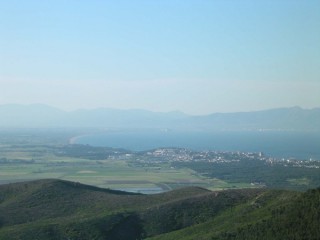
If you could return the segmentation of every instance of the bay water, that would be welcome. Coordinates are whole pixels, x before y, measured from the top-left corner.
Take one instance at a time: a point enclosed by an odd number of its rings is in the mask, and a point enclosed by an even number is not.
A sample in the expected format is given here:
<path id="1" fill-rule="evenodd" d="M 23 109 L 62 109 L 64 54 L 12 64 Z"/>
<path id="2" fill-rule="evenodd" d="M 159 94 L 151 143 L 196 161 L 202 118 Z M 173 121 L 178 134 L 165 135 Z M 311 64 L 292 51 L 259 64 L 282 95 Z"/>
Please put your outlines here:
<path id="1" fill-rule="evenodd" d="M 88 144 L 94 146 L 102 146 L 107 147 L 122 148 L 135 151 L 140 151 L 149 150 L 162 147 L 172 147 L 187 148 L 192 150 L 205 151 L 205 150 L 220 151 L 262 152 L 268 156 L 280 158 L 292 158 L 304 160 L 320 160 L 320 132 L 277 131 L 218 131 L 214 132 L 196 131 L 177 131 L 148 129 L 146 130 L 120 130 L 106 131 L 89 135 L 80 136 L 74 139 L 73 143 L 82 144 Z"/>

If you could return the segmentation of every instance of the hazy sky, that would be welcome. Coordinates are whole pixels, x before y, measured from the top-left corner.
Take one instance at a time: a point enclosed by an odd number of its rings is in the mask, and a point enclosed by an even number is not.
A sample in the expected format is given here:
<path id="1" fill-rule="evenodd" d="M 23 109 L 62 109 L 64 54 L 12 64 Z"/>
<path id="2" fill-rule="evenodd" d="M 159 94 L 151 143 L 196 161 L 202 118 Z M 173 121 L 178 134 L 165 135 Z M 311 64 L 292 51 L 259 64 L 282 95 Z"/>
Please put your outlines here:
<path id="1" fill-rule="evenodd" d="M 158 111 L 169 111 L 178 110 L 191 114 L 202 114 L 218 112 L 246 111 L 298 105 L 305 108 L 320 107 L 320 0 L 261 0 L 219 0 L 108 0 L 0 0 L 0 104 L 15 103 L 31 104 L 42 103 L 68 110 L 83 108 L 109 107 L 122 109 L 137 108 Z"/>

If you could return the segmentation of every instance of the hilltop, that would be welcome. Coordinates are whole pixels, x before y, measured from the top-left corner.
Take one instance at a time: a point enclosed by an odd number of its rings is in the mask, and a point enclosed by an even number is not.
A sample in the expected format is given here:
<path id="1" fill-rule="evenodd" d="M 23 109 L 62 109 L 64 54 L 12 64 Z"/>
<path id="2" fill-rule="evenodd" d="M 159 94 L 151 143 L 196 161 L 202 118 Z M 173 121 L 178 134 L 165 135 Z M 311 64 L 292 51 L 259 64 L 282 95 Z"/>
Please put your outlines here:
<path id="1" fill-rule="evenodd" d="M 51 179 L 3 185 L 0 186 L 0 239 L 120 239 L 231 239 L 293 239 L 308 239 L 320 237 L 319 225 L 320 221 L 319 215 L 320 211 L 319 206 L 320 189 L 311 190 L 304 193 L 278 190 L 258 189 L 245 189 L 214 192 L 198 187 L 192 187 L 180 189 L 160 194 L 148 195 L 129 193 L 94 187 L 73 182 Z"/>

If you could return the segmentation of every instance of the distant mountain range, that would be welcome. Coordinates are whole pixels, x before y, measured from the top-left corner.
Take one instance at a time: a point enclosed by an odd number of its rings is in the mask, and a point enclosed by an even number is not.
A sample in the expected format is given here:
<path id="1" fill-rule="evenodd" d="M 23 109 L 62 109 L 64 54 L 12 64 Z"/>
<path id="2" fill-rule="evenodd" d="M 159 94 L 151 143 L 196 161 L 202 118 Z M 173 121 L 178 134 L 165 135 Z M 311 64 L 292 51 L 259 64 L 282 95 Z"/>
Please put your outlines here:
<path id="1" fill-rule="evenodd" d="M 214 113 L 209 115 L 199 116 L 192 116 L 179 112 L 170 112 L 164 113 L 141 110 L 123 110 L 103 108 L 90 110 L 78 110 L 69 112 L 48 106 L 39 104 L 31 105 L 21 105 L 11 104 L 9 105 L 0 105 L 0 127 L 19 128 L 44 128 L 67 127 L 82 128 L 80 127 L 101 128 L 125 128 L 129 129 L 136 128 L 149 128 L 191 130 L 206 130 L 243 131 L 280 130 L 287 131 L 289 130 L 300 131 L 306 130 L 311 131 L 320 131 L 320 108 L 308 109 L 303 109 L 299 107 L 282 108 L 250 112 L 222 113 Z"/>

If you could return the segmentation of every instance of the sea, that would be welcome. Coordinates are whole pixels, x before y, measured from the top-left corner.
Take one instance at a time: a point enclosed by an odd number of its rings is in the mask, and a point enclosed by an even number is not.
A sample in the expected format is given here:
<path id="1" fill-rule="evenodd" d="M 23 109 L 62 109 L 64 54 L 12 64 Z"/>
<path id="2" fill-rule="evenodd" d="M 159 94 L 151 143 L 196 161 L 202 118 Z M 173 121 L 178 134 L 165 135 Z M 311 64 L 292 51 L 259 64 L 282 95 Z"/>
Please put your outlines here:
<path id="1" fill-rule="evenodd" d="M 98 133 L 80 136 L 73 138 L 72 143 L 81 144 L 128 149 L 134 151 L 142 151 L 165 147 L 172 147 L 185 148 L 197 151 L 230 151 L 253 152 L 261 152 L 270 157 L 289 159 L 290 158 L 302 160 L 320 160 L 320 132 L 286 131 L 217 131 L 213 132 L 201 131 L 177 131 L 165 129 L 164 130 L 154 129 L 142 129 L 137 130 L 115 130 L 105 131 Z"/>

